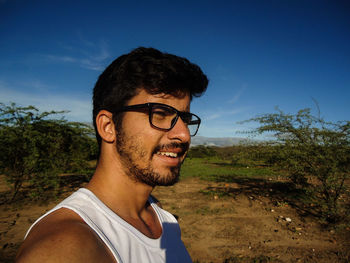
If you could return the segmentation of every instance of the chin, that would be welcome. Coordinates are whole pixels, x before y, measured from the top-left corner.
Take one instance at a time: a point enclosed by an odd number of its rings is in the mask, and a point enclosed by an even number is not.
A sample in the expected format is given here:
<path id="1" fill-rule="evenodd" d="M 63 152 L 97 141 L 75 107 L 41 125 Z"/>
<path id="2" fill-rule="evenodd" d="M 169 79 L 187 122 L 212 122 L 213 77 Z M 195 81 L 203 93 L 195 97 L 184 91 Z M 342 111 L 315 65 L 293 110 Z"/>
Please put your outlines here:
<path id="1" fill-rule="evenodd" d="M 171 186 L 175 184 L 179 181 L 179 175 L 180 177 L 179 169 L 178 167 L 174 167 L 171 171 L 167 171 L 167 173 L 156 172 L 154 171 L 150 173 L 143 173 L 138 179 L 144 183 L 153 187 L 158 186 Z"/>
<path id="2" fill-rule="evenodd" d="M 159 180 L 156 182 L 156 186 L 171 186 L 175 184 L 179 181 L 179 176 L 175 176 L 177 177 L 167 178 L 162 179 L 164 180 Z"/>

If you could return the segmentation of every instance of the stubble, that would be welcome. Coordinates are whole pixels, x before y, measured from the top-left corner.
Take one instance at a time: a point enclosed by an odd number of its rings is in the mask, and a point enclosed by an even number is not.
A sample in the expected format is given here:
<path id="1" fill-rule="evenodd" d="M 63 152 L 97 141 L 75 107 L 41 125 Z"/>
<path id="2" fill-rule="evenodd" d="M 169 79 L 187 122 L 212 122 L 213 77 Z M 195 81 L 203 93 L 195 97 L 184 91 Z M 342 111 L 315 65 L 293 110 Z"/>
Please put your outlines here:
<path id="1" fill-rule="evenodd" d="M 173 185 L 178 182 L 180 174 L 180 170 L 181 164 L 177 166 L 169 168 L 169 172 L 161 174 L 155 171 L 155 167 L 152 167 L 152 158 L 154 154 L 156 154 L 157 149 L 171 147 L 166 145 L 160 145 L 154 149 L 152 149 L 151 158 L 143 145 L 143 141 L 140 137 L 134 136 L 129 136 L 124 133 L 122 129 L 119 130 L 116 143 L 117 151 L 120 156 L 124 169 L 125 174 L 129 177 L 136 182 L 140 182 L 148 185 L 153 187 L 158 185 L 159 186 L 168 186 Z M 188 146 L 181 145 L 182 148 L 188 148 Z"/>

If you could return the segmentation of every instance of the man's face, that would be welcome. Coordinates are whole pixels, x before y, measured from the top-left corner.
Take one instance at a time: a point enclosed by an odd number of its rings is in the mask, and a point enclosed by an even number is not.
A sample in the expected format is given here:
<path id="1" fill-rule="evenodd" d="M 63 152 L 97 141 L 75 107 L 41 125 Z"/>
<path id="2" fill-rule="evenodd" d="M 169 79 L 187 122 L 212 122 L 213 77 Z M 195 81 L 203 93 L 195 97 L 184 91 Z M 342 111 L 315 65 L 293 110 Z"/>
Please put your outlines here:
<path id="1" fill-rule="evenodd" d="M 125 112 L 121 127 L 117 133 L 117 138 L 116 145 L 125 173 L 134 180 L 151 186 L 162 185 L 172 185 L 178 181 L 180 171 L 180 167 L 188 150 L 191 138 L 186 124 L 179 118 L 175 126 L 169 131 L 164 131 L 151 127 L 149 120 L 149 116 L 147 111 L 131 111 Z M 180 98 L 165 94 L 151 95 L 142 89 L 139 94 L 134 97 L 129 101 L 128 105 L 133 105 L 147 103 L 160 103 L 169 105 L 180 111 L 190 111 L 190 96 L 186 95 Z"/>

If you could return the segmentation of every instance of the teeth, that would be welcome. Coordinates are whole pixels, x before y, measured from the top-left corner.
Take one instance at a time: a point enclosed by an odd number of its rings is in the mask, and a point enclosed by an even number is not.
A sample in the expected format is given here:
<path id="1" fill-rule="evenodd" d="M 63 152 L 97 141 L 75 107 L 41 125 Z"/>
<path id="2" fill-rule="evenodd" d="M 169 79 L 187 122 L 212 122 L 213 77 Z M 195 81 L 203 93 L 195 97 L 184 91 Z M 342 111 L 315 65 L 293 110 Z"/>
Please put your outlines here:
<path id="1" fill-rule="evenodd" d="M 158 152 L 156 153 L 163 156 L 172 157 L 176 158 L 178 154 L 177 153 L 169 152 Z"/>

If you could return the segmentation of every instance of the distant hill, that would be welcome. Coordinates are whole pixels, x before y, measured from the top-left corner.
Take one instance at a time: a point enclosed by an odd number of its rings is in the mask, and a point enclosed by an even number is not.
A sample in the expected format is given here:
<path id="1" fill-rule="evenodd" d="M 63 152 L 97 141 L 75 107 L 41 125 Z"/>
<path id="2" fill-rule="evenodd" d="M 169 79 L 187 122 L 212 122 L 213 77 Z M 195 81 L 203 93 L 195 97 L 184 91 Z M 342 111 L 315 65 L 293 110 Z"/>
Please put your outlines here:
<path id="1" fill-rule="evenodd" d="M 245 138 L 231 137 L 216 138 L 200 136 L 197 136 L 193 137 L 191 142 L 191 146 L 196 146 L 200 145 L 209 146 L 216 146 L 220 147 L 236 145 L 249 141 L 249 140 Z"/>

